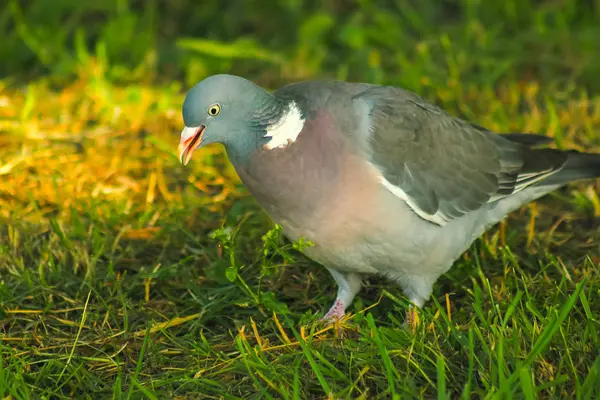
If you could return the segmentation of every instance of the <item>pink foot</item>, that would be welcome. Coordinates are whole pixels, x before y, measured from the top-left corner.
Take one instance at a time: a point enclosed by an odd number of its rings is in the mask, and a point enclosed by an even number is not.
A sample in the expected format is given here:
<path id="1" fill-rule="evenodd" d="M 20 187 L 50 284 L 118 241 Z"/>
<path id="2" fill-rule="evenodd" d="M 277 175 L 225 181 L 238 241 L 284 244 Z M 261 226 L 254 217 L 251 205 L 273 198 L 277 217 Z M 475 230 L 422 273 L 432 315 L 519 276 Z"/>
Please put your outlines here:
<path id="1" fill-rule="evenodd" d="M 329 310 L 321 320 L 324 321 L 330 321 L 334 319 L 340 319 L 344 316 L 345 312 L 345 306 L 344 302 L 338 299 L 337 298 L 335 302 Z"/>

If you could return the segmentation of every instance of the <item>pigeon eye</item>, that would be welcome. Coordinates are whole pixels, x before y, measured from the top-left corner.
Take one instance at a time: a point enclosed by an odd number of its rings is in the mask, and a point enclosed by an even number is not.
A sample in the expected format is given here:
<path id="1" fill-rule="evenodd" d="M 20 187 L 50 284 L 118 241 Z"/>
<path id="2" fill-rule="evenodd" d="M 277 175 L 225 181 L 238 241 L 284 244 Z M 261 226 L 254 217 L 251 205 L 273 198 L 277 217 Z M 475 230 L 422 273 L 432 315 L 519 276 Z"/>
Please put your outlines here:
<path id="1" fill-rule="evenodd" d="M 218 115 L 220 112 L 221 108 L 219 104 L 215 104 L 211 106 L 210 106 L 208 110 L 209 115 L 214 116 Z"/>

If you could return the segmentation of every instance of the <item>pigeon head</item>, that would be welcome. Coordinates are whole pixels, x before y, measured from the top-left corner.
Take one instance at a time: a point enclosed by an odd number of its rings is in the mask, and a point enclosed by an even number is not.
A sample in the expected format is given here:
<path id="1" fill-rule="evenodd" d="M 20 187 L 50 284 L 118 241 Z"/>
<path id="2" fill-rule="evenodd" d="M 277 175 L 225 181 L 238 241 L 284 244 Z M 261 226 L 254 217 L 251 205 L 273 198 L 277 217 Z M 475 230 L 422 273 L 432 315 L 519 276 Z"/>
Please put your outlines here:
<path id="1" fill-rule="evenodd" d="M 182 132 L 179 147 L 179 155 L 181 162 L 185 165 L 189 162 L 194 151 L 203 146 L 213 143 L 220 143 L 224 145 L 232 161 L 243 162 L 252 152 L 264 149 L 274 148 L 283 137 L 298 134 L 302 127 L 303 120 L 299 111 L 295 104 L 279 99 L 251 81 L 235 76 L 222 74 L 209 77 L 199 82 L 187 93 L 182 110 L 185 127 Z M 278 140 L 274 140 L 278 134 Z"/>

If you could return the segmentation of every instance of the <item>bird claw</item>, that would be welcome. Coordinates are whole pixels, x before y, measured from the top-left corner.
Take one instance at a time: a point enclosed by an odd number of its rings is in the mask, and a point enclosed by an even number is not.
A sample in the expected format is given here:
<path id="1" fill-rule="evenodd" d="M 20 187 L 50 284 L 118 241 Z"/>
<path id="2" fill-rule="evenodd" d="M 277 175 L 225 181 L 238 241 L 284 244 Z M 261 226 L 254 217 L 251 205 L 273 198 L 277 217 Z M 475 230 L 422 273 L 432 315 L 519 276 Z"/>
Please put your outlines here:
<path id="1" fill-rule="evenodd" d="M 321 319 L 321 321 L 326 322 L 330 322 L 335 319 L 339 320 L 343 318 L 345 314 L 345 306 L 344 302 L 338 299 L 337 298 L 335 302 L 326 314 Z"/>

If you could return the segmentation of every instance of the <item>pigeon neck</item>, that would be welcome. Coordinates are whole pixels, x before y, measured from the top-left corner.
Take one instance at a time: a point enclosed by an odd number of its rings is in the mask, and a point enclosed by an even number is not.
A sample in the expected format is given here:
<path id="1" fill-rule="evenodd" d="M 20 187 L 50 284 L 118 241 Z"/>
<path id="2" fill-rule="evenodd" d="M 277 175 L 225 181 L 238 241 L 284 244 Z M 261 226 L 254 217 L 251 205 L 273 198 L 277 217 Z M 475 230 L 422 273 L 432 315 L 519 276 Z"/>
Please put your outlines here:
<path id="1" fill-rule="evenodd" d="M 249 117 L 249 122 L 247 128 L 247 134 L 243 135 L 247 140 L 243 142 L 239 140 L 228 148 L 228 153 L 232 162 L 240 166 L 246 165 L 252 156 L 260 152 L 287 147 L 296 140 L 304 125 L 304 117 L 297 103 L 291 100 L 281 99 L 265 91 L 264 95 L 255 97 L 255 109 Z"/>
<path id="2" fill-rule="evenodd" d="M 246 116 L 246 125 L 243 134 L 238 136 L 237 140 L 227 143 L 226 148 L 231 162 L 237 166 L 245 166 L 249 161 L 252 155 L 259 151 L 270 139 L 266 137 L 268 127 L 271 126 L 279 121 L 286 108 L 286 102 L 277 98 L 270 93 L 261 89 L 262 90 L 256 92 L 252 100 L 253 108 Z"/>
<path id="3" fill-rule="evenodd" d="M 264 138 L 268 139 L 268 142 L 262 146 L 263 150 L 272 150 L 278 148 L 284 148 L 294 143 L 304 126 L 304 122 L 305 120 L 296 102 L 292 101 L 288 101 L 283 107 L 280 113 L 280 116 L 277 121 L 273 122 L 266 126 Z"/>

